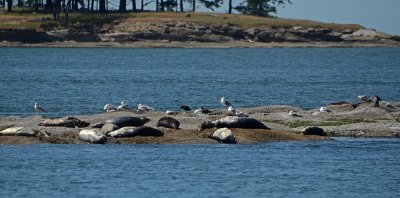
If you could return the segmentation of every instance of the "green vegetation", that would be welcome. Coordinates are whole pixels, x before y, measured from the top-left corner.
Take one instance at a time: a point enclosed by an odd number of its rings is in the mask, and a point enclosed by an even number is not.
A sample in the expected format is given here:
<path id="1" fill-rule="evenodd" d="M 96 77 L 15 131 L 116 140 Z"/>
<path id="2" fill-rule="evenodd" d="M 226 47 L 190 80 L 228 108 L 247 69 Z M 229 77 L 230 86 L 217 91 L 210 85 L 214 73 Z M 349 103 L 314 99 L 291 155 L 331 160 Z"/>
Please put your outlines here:
<path id="1" fill-rule="evenodd" d="M 291 128 L 305 127 L 310 126 L 338 126 L 351 124 L 358 123 L 365 123 L 374 122 L 374 121 L 359 119 L 341 118 L 343 119 L 333 119 L 324 121 L 316 122 L 308 120 L 297 120 L 293 121 L 275 120 L 262 120 L 265 122 L 280 124 L 285 125 Z"/>

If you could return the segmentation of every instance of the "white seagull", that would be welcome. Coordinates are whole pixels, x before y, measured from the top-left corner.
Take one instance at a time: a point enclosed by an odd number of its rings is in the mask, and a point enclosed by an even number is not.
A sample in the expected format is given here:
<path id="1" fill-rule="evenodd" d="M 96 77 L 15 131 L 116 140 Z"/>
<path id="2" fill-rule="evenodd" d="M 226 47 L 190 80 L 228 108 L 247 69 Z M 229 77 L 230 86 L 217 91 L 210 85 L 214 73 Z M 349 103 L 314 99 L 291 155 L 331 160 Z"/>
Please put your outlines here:
<path id="1" fill-rule="evenodd" d="M 221 97 L 220 103 L 225 107 L 227 107 L 232 106 L 230 102 L 225 99 L 225 97 Z"/>
<path id="2" fill-rule="evenodd" d="M 288 114 L 293 117 L 302 117 L 295 111 L 291 110 L 291 112 L 290 110 Z"/>
<path id="3" fill-rule="evenodd" d="M 320 112 L 330 112 L 332 111 L 328 109 L 328 108 L 324 106 L 320 108 Z"/>
<path id="4" fill-rule="evenodd" d="M 41 107 L 41 106 L 36 103 L 34 105 L 34 110 L 39 113 L 42 112 L 46 112 L 46 113 L 48 112 Z"/>
<path id="5" fill-rule="evenodd" d="M 118 111 L 125 111 L 130 110 L 130 109 L 129 105 L 125 103 L 122 101 L 121 102 L 121 106 L 120 104 L 117 108 Z"/>
<path id="6" fill-rule="evenodd" d="M 138 106 L 138 110 L 141 111 L 145 111 L 146 112 L 151 111 L 154 109 L 146 105 L 140 104 Z"/>
<path id="7" fill-rule="evenodd" d="M 117 107 L 116 109 L 114 106 L 110 104 L 106 104 L 103 109 L 108 113 L 114 112 L 117 111 Z"/>
<path id="8" fill-rule="evenodd" d="M 231 106 L 229 106 L 228 111 L 230 116 L 246 117 L 248 117 L 248 114 L 247 114 L 235 109 Z"/>

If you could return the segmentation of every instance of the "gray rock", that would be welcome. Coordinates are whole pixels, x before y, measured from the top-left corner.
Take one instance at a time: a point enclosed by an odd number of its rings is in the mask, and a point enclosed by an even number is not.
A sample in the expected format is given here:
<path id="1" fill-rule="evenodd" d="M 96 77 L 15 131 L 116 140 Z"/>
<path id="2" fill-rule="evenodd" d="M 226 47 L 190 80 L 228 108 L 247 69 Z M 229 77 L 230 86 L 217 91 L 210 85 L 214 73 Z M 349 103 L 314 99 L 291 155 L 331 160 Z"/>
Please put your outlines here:
<path id="1" fill-rule="evenodd" d="M 306 135 L 314 135 L 325 136 L 327 135 L 325 131 L 324 130 L 324 129 L 318 127 L 310 126 L 305 128 L 302 131 L 303 134 Z"/>
<path id="2" fill-rule="evenodd" d="M 213 134 L 211 138 L 214 139 L 215 139 L 224 143 L 230 144 L 234 144 L 237 143 L 234 135 L 230 129 L 226 128 L 219 128 L 221 129 L 217 129 Z"/>
<path id="3" fill-rule="evenodd" d="M 79 132 L 79 139 L 83 141 L 95 144 L 102 144 L 106 142 L 107 140 L 106 136 L 100 131 L 96 129 L 86 129 L 88 130 L 83 130 Z"/>

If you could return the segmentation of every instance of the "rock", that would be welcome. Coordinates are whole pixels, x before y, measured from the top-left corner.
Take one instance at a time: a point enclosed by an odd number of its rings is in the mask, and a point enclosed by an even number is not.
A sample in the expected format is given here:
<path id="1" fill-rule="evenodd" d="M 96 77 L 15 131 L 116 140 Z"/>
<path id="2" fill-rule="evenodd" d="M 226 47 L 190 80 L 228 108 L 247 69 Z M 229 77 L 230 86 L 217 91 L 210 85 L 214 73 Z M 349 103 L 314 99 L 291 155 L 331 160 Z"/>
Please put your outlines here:
<path id="1" fill-rule="evenodd" d="M 103 125 L 101 129 L 100 130 L 103 134 L 107 135 L 108 132 L 114 131 L 120 128 L 120 127 L 117 126 L 117 125 L 110 123 L 106 123 L 108 124 Z"/>
<path id="2" fill-rule="evenodd" d="M 213 134 L 211 138 L 214 139 L 215 139 L 224 143 L 230 144 L 234 144 L 237 143 L 235 139 L 235 137 L 231 130 L 230 130 L 227 128 L 219 128 L 221 129 L 217 129 Z"/>
<path id="3" fill-rule="evenodd" d="M 106 142 L 107 140 L 106 136 L 100 131 L 96 129 L 86 129 L 88 130 L 83 130 L 79 132 L 79 139 L 83 141 L 95 144 L 102 144 Z"/>
<path id="4" fill-rule="evenodd" d="M 140 126 L 142 127 L 124 127 L 112 132 L 108 133 L 109 136 L 114 137 L 125 137 L 144 136 L 151 136 L 156 137 L 163 136 L 164 134 L 164 133 L 157 129 L 150 127 L 144 126 Z"/>
<path id="5" fill-rule="evenodd" d="M 310 126 L 305 128 L 302 131 L 303 134 L 306 135 L 314 135 L 325 136 L 327 135 L 325 131 L 322 128 Z"/>
<path id="6" fill-rule="evenodd" d="M 39 126 L 56 126 L 73 128 L 77 127 L 81 128 L 82 127 L 86 127 L 90 125 L 88 122 L 82 121 L 80 119 L 73 117 L 69 117 L 65 118 L 58 118 L 52 119 L 54 118 L 47 119 L 40 123 Z"/>
<path id="7" fill-rule="evenodd" d="M 391 39 L 396 41 L 400 42 L 400 35 L 394 35 L 396 36 L 392 36 Z"/>
<path id="8" fill-rule="evenodd" d="M 246 117 L 228 116 L 226 117 L 212 122 L 210 121 L 206 121 L 201 124 L 198 128 L 197 130 L 200 131 L 205 129 L 214 127 L 219 128 L 223 128 L 225 127 L 230 128 L 234 128 L 255 129 L 271 129 L 256 119 L 254 118 Z"/>
<path id="9" fill-rule="evenodd" d="M 0 29 L 0 41 L 18 42 L 27 43 L 32 43 L 49 42 L 53 41 L 53 39 L 51 35 L 46 34 L 46 32 L 39 32 L 34 29 L 24 28 L 11 28 L 9 29 Z"/>
<path id="10" fill-rule="evenodd" d="M 157 127 L 161 127 L 161 126 L 163 127 L 175 129 L 179 129 L 180 123 L 177 119 L 170 117 L 162 117 L 157 123 Z"/>

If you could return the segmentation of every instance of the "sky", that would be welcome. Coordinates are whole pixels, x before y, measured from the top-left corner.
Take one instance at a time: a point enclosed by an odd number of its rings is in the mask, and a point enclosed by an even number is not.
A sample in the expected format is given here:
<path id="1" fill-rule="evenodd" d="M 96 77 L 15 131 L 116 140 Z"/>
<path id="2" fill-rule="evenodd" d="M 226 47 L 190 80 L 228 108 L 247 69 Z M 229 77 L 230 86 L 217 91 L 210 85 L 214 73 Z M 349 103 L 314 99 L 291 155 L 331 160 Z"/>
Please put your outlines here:
<path id="1" fill-rule="evenodd" d="M 400 0 L 291 0 L 293 4 L 288 4 L 283 7 L 279 7 L 278 10 L 277 16 L 281 18 L 306 19 L 324 22 L 335 23 L 344 23 L 359 24 L 365 27 L 374 29 L 394 35 L 400 35 Z"/>

